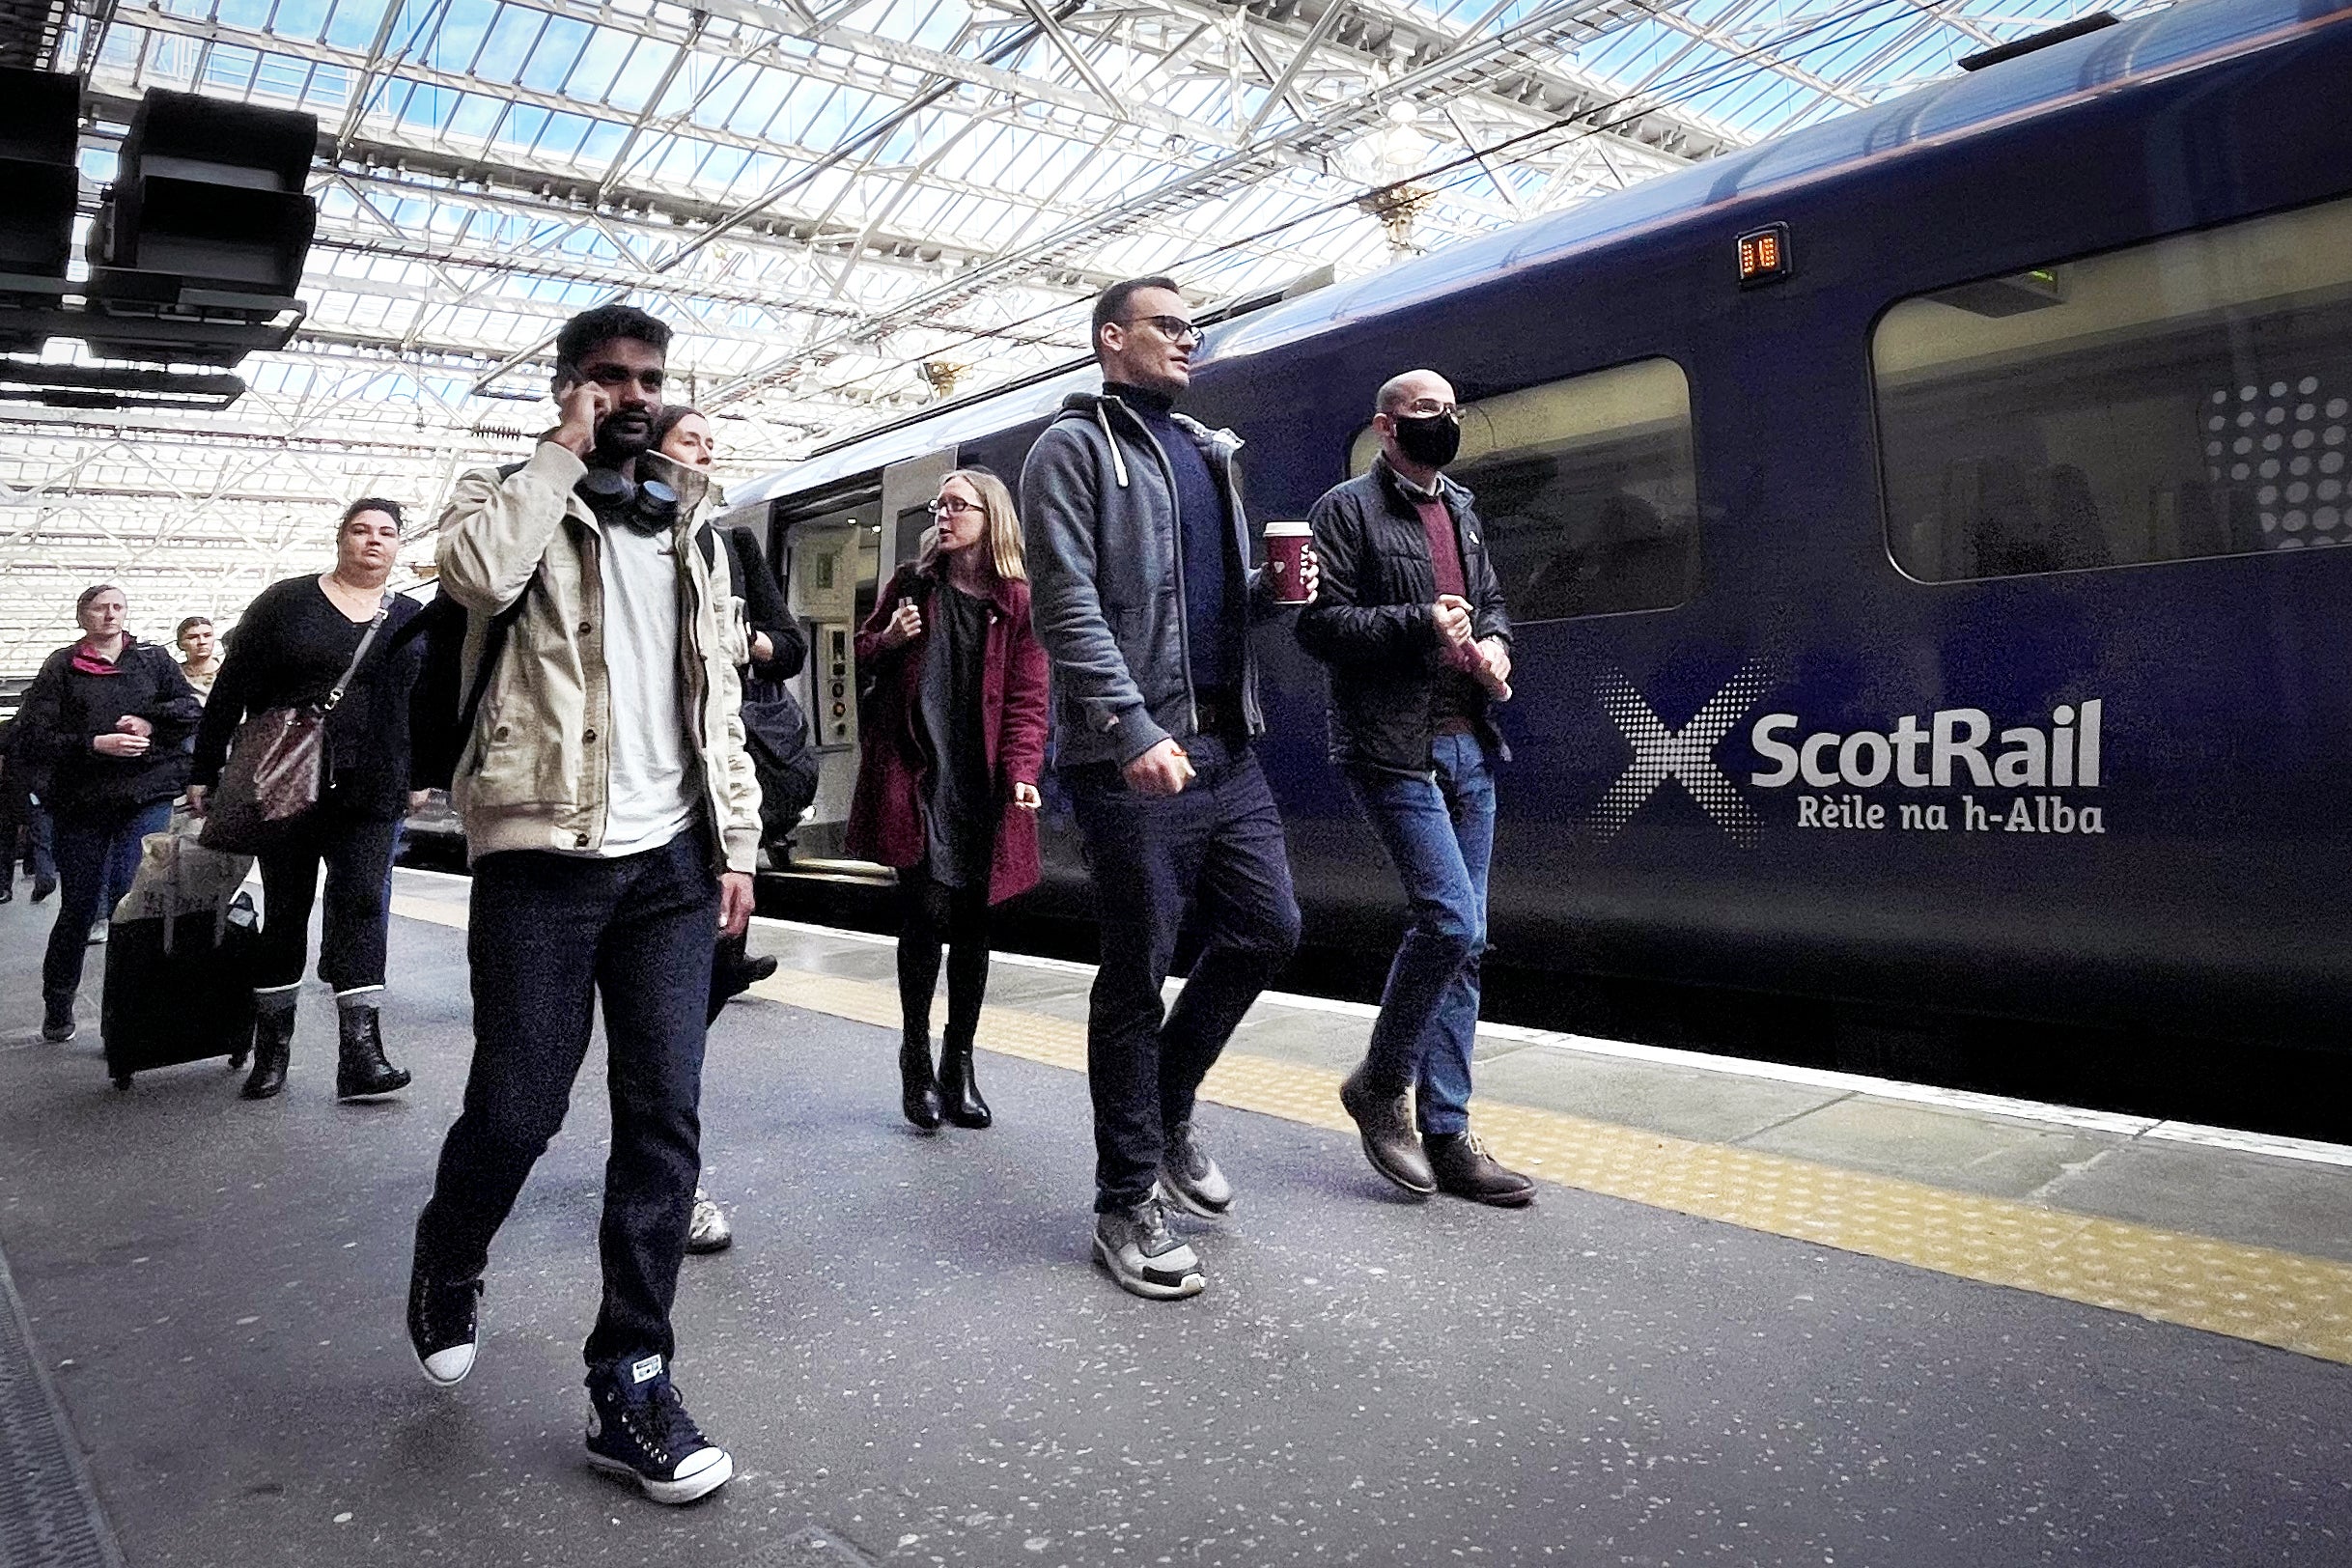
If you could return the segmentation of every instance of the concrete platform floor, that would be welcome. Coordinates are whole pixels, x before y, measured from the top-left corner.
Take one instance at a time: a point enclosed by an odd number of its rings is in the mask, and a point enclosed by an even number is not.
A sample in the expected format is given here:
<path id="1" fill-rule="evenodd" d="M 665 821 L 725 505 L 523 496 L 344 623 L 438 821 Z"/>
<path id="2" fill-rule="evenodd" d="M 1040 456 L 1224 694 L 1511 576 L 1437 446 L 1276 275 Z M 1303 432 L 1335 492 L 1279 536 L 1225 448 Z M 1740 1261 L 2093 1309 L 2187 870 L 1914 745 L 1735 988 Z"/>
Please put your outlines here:
<path id="1" fill-rule="evenodd" d="M 1129 1299 L 1084 1263 L 1089 1155 L 1084 1079 L 1051 1062 L 1083 975 L 1000 964 L 1003 1053 L 983 1058 L 996 1130 L 921 1136 L 896 1119 L 891 1031 L 770 1000 L 738 1004 L 714 1031 L 706 1094 L 708 1177 L 735 1216 L 736 1249 L 687 1263 L 679 1307 L 681 1386 L 741 1474 L 705 1505 L 663 1511 L 581 1465 L 577 1345 L 593 1310 L 603 1111 L 593 1055 L 573 1113 L 495 1250 L 481 1366 L 454 1394 L 422 1384 L 400 1327 L 409 1228 L 462 1085 L 469 1042 L 461 886 L 405 877 L 394 951 L 386 1032 L 418 1084 L 381 1106 L 331 1104 L 331 1009 L 309 994 L 289 1094 L 250 1106 L 217 1065 L 154 1074 L 118 1096 L 96 1059 L 94 965 L 81 1040 L 60 1048 L 37 1040 L 40 909 L 0 909 L 0 1246 L 126 1560 L 131 1564 L 1111 1564 L 1438 1563 L 2314 1564 L 2352 1561 L 2352 1367 L 2220 1334 L 1676 1211 L 1669 1182 L 1638 1201 L 1557 1184 L 1521 1215 L 1402 1201 L 1365 1169 L 1350 1136 L 1312 1118 L 1209 1106 L 1202 1127 L 1243 1194 L 1230 1219 L 1195 1228 L 1213 1278 L 1205 1297 L 1172 1306 Z M 1969 1135 L 1917 1136 L 1911 1162 L 1862 1135 L 1869 1097 L 1832 1092 L 1807 1110 L 1704 1074 L 1685 1098 L 1537 1043 L 1498 1038 L 1482 1080 L 1497 1123 L 1542 1149 L 1606 1108 L 1682 1166 L 1722 1150 L 1862 1203 L 1944 1175 L 1964 1224 L 2041 1208 L 2071 1186 L 2078 1228 L 2137 1206 L 2219 1248 L 2253 1210 L 2284 1241 L 2328 1227 L 2341 1171 L 2272 1160 L 2235 1206 L 2200 1188 L 2221 1164 L 2104 1194 L 2094 1178 L 2147 1130 L 2094 1150 L 1971 1156 Z M 1344 1014 L 1267 1007 L 1246 1027 L 1228 1099 L 1286 1105 L 1345 1041 Z M 887 949 L 767 928 L 755 944 L 788 957 L 780 994 L 854 1013 L 887 978 Z M 1806 1158 L 1705 1139 L 1798 1138 Z M 1676 1135 L 1633 1121 L 1640 1105 L 1686 1120 Z M 2314 1245 L 2287 1263 L 2333 1289 Z"/>

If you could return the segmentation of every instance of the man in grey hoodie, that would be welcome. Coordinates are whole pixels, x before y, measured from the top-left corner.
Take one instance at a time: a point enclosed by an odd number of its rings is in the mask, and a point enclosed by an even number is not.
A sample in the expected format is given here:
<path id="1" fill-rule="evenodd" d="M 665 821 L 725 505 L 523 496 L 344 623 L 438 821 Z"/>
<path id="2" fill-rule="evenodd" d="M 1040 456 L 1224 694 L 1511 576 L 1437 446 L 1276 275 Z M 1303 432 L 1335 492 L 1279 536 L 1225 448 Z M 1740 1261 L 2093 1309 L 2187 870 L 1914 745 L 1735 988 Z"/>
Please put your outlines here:
<path id="1" fill-rule="evenodd" d="M 1278 813 L 1248 742 L 1263 729 L 1247 625 L 1274 608 L 1274 580 L 1253 567 L 1234 456 L 1240 438 L 1172 412 L 1200 336 L 1174 283 L 1157 276 L 1111 285 L 1094 306 L 1093 344 L 1106 379 L 1102 395 L 1073 394 L 1030 451 L 1020 483 L 1034 625 L 1054 667 L 1056 765 L 1077 812 L 1097 893 L 1102 957 L 1090 1002 L 1088 1062 L 1098 1157 L 1094 1254 L 1125 1289 L 1152 1300 L 1191 1297 L 1206 1284 L 1198 1255 L 1168 1229 L 1166 1202 L 1208 1218 L 1225 1213 L 1233 1191 L 1192 1127 L 1195 1091 L 1246 1011 L 1297 947 L 1301 923 Z M 1189 925 L 1202 945 L 1176 1006 L 1163 1010 L 1162 995 L 1181 926 Z"/>

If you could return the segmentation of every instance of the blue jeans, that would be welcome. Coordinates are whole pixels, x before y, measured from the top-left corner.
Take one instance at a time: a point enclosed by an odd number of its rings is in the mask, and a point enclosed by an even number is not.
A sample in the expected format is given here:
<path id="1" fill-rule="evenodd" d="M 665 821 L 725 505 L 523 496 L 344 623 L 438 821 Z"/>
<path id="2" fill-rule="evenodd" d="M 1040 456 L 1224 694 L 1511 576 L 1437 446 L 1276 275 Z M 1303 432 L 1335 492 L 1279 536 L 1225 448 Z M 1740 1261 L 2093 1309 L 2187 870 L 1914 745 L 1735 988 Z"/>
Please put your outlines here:
<path id="1" fill-rule="evenodd" d="M 130 887 L 139 863 L 144 837 L 167 829 L 172 805 L 168 799 L 114 812 L 89 816 L 53 814 L 53 850 L 59 881 L 59 907 L 43 958 L 43 999 L 52 1006 L 70 1005 L 79 989 L 91 929 Z"/>
<path id="2" fill-rule="evenodd" d="M 1384 1090 L 1414 1087 L 1419 1127 L 1424 1134 L 1452 1134 L 1467 1131 L 1495 813 L 1494 772 L 1482 742 L 1475 735 L 1440 735 L 1433 743 L 1434 778 L 1351 769 L 1348 781 L 1403 882 L 1412 921 L 1389 970 L 1366 1057 L 1365 1077 Z"/>
<path id="3" fill-rule="evenodd" d="M 415 1261 L 420 1272 L 444 1280 L 472 1279 L 485 1272 L 490 1246 L 537 1160 L 560 1128 L 590 1041 L 595 1003 L 602 1002 L 612 1127 L 600 1234 L 603 1300 L 584 1352 L 590 1368 L 675 1350 L 670 1318 L 699 1168 L 699 1106 L 709 975 L 720 904 L 706 836 L 690 830 L 661 848 L 609 860 L 521 850 L 486 855 L 474 867 L 468 938 L 476 1046 L 462 1110 L 441 1151 L 434 1191 L 416 1225 Z"/>
<path id="4" fill-rule="evenodd" d="M 1148 1197 L 1158 1174 L 1166 1129 L 1190 1119 L 1197 1088 L 1254 999 L 1287 962 L 1298 944 L 1301 923 L 1279 816 L 1254 754 L 1246 743 L 1194 735 L 1185 742 L 1197 777 L 1178 796 L 1150 798 L 1131 791 L 1113 764 L 1085 765 L 1061 770 L 1085 844 L 1097 902 L 1102 958 L 1089 1001 L 1088 1076 L 1095 1115 L 1098 1213 L 1131 1207 Z M 1162 993 L 1182 927 L 1197 936 L 1201 948 L 1175 1007 L 1163 1010 Z"/>

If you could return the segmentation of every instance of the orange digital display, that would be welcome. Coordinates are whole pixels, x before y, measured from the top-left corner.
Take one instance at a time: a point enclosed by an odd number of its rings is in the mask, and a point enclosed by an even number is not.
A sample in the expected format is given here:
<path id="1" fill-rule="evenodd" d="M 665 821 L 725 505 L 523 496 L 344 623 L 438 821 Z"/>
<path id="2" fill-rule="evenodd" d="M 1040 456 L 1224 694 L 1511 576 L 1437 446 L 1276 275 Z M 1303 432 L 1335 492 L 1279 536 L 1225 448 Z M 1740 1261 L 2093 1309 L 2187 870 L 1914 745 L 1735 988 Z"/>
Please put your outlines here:
<path id="1" fill-rule="evenodd" d="M 1776 224 L 1738 237 L 1737 244 L 1739 284 L 1743 287 L 1777 281 L 1790 274 L 1787 226 Z"/>

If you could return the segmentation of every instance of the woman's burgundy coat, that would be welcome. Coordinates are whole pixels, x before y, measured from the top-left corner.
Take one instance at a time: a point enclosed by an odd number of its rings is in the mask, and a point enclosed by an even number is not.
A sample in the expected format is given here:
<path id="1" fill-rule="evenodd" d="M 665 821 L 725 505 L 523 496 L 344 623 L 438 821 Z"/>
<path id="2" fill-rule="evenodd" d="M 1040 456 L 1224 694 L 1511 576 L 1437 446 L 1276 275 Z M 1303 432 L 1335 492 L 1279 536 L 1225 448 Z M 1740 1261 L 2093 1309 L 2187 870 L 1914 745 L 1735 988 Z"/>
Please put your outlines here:
<path id="1" fill-rule="evenodd" d="M 940 582 L 907 565 L 893 575 L 855 639 L 854 652 L 862 686 L 871 671 L 871 699 L 861 708 L 860 763 L 847 834 L 850 854 L 902 869 L 919 864 L 927 854 L 924 813 L 932 779 L 918 736 L 920 682 Z M 983 661 L 983 725 L 989 773 L 1000 805 L 994 835 L 988 901 L 997 904 L 1032 887 L 1041 876 L 1035 814 L 1012 803 L 1012 785 L 1039 783 L 1049 724 L 1048 661 L 1031 629 L 1028 583 L 999 580 L 993 589 Z M 925 629 L 914 640 L 893 649 L 881 647 L 882 634 L 903 598 L 915 599 Z"/>

